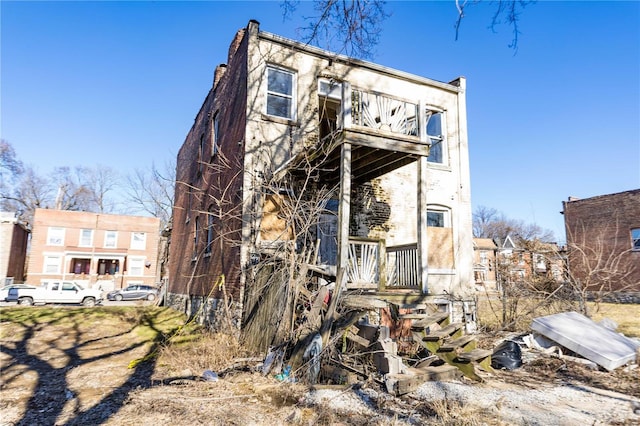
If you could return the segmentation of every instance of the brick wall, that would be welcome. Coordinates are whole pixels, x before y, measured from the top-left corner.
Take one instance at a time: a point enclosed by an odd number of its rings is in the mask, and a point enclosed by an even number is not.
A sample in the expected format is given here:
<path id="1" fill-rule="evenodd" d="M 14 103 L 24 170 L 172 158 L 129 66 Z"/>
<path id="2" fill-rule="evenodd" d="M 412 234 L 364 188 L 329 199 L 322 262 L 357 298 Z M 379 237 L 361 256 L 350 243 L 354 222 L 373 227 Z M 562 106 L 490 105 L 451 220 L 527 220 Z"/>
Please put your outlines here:
<path id="1" fill-rule="evenodd" d="M 572 275 L 593 290 L 611 290 L 640 291 L 640 251 L 632 251 L 631 229 L 640 228 L 640 189 L 583 199 L 570 199 L 563 203 L 566 233 L 567 235 L 569 266 Z M 596 265 L 599 260 L 601 272 L 596 273 Z"/>

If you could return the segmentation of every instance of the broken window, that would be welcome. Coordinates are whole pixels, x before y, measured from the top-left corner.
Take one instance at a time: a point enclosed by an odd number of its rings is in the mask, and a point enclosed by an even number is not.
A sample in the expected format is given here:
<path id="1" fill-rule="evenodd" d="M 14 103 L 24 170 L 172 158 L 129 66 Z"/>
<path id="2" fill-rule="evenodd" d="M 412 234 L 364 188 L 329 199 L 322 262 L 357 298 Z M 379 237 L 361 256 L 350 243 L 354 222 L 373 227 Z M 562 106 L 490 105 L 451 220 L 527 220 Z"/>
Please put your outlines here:
<path id="1" fill-rule="evenodd" d="M 267 69 L 267 91 L 266 114 L 289 119 L 294 119 L 294 100 L 295 96 L 294 89 L 294 78 L 295 74 L 286 70 L 269 66 Z"/>
<path id="2" fill-rule="evenodd" d="M 636 251 L 640 251 L 640 228 L 635 228 L 631 230 L 632 250 Z"/>
<path id="3" fill-rule="evenodd" d="M 341 127 L 340 119 L 341 117 L 342 85 L 331 80 L 324 79 L 320 79 L 318 90 L 319 95 L 320 135 L 321 140 L 331 135 Z"/>
<path id="4" fill-rule="evenodd" d="M 431 145 L 428 160 L 429 162 L 442 164 L 445 163 L 445 140 L 443 130 L 444 113 L 442 112 L 428 110 L 427 113 L 427 137 Z"/>
<path id="5" fill-rule="evenodd" d="M 200 226 L 200 217 L 196 215 L 194 223 L 193 245 L 193 256 L 194 260 L 197 257 L 199 240 Z"/>

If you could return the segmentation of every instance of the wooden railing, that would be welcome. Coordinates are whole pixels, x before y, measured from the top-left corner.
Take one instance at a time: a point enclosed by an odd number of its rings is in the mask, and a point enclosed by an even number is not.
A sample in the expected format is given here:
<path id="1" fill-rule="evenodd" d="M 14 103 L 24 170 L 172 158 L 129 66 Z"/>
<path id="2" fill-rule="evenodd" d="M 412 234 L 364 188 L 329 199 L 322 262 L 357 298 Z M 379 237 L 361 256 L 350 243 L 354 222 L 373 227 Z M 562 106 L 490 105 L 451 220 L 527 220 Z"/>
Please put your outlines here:
<path id="1" fill-rule="evenodd" d="M 417 243 L 412 244 L 402 245 L 386 248 L 386 270 L 387 274 L 386 285 L 387 288 L 420 288 L 420 284 L 418 264 L 417 247 Z"/>
<path id="2" fill-rule="evenodd" d="M 381 276 L 380 271 L 384 269 L 384 260 L 382 256 L 384 252 L 384 241 L 351 237 L 349 241 L 347 277 L 348 288 L 378 288 Z"/>
<path id="3" fill-rule="evenodd" d="M 417 243 L 390 247 L 386 247 L 384 241 L 351 237 L 349 243 L 347 277 L 348 288 L 365 288 L 369 289 L 404 288 L 419 289 L 420 285 L 418 265 Z"/>

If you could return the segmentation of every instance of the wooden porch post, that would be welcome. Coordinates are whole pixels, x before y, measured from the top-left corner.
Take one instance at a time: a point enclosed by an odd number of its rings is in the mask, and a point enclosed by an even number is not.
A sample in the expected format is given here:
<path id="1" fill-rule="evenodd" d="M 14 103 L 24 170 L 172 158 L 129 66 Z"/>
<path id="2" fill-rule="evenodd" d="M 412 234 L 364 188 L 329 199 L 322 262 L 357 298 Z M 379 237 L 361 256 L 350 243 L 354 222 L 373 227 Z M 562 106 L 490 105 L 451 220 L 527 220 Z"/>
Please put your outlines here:
<path id="1" fill-rule="evenodd" d="M 418 273 L 421 289 L 424 295 L 428 293 L 428 247 L 427 224 L 427 157 L 422 156 L 418 159 L 417 202 L 417 247 L 418 265 L 419 269 Z"/>
<path id="2" fill-rule="evenodd" d="M 338 300 L 343 286 L 347 280 L 349 233 L 350 202 L 351 184 L 351 143 L 343 143 L 341 147 L 340 189 L 338 215 L 337 250 L 336 280 L 334 292 L 330 302 L 324 322 L 321 328 L 321 334 L 324 346 L 327 344 L 329 334 L 333 321 Z"/>

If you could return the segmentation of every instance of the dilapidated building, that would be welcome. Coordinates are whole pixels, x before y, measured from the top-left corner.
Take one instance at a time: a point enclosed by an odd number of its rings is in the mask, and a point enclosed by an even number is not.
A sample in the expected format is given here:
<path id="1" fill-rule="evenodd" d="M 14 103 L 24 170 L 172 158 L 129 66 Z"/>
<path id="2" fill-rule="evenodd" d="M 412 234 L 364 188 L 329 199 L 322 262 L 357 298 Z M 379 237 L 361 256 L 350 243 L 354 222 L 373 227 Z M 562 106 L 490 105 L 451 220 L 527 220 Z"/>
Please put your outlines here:
<path id="1" fill-rule="evenodd" d="M 264 349 L 283 340 L 306 321 L 308 330 L 327 330 L 327 324 L 340 316 L 334 312 L 343 308 L 368 313 L 383 322 L 390 306 L 391 320 L 397 320 L 397 313 L 433 308 L 447 311 L 473 293 L 473 249 L 466 111 L 466 83 L 463 77 L 445 83 L 344 56 L 260 30 L 258 22 L 252 21 L 233 38 L 226 63 L 216 68 L 213 83 L 177 156 L 176 197 L 171 238 L 168 298 L 170 304 L 214 327 L 229 325 L 245 330 L 254 345 Z M 469 315 L 469 303 L 459 314 Z"/>

